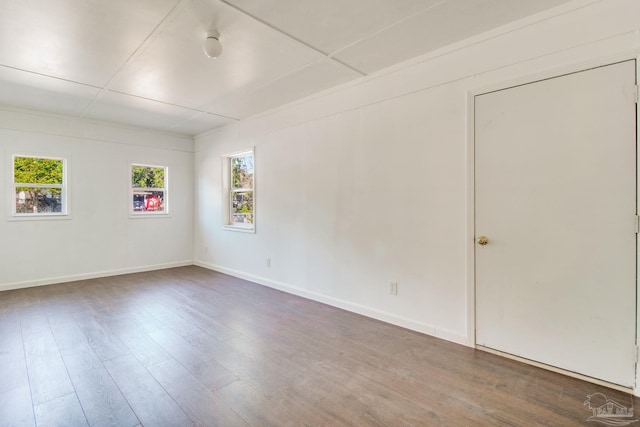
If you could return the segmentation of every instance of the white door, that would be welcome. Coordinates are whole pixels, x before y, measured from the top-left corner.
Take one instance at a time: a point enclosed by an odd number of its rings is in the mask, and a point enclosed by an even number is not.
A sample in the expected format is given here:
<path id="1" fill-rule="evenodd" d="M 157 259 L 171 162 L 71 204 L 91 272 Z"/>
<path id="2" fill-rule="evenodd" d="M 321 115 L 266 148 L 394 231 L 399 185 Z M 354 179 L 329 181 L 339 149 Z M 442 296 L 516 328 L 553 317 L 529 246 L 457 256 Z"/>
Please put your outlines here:
<path id="1" fill-rule="evenodd" d="M 483 234 L 489 240 L 486 245 L 476 244 L 476 341 L 479 345 L 595 378 L 630 387 L 634 385 L 635 371 L 636 277 L 636 104 L 634 98 L 636 67 L 633 60 L 475 96 L 475 184 L 476 198 L 475 225 L 476 239 Z"/>

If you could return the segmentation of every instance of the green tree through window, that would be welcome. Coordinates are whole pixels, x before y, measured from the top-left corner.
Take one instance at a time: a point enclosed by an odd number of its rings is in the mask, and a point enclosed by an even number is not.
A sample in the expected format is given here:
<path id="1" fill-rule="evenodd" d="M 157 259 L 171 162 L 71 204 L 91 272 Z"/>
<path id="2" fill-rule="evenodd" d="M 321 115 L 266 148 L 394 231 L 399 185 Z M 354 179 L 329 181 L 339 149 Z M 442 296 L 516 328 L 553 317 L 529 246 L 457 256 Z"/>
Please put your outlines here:
<path id="1" fill-rule="evenodd" d="M 153 213 L 151 214 L 167 213 L 167 167 L 153 166 L 134 164 L 131 167 L 131 186 L 132 190 L 131 197 L 132 204 L 130 209 L 135 214 Z"/>
<path id="2" fill-rule="evenodd" d="M 165 184 L 165 169 L 162 167 L 151 167 L 136 165 L 132 165 L 132 186 L 139 188 L 164 188 Z"/>
<path id="3" fill-rule="evenodd" d="M 65 212 L 64 185 L 64 167 L 65 161 L 61 159 L 23 156 L 15 156 L 13 166 L 14 177 L 15 209 L 15 214 L 52 214 Z"/>
<path id="4" fill-rule="evenodd" d="M 254 160 L 253 153 L 246 153 L 229 158 L 231 175 L 230 202 L 230 224 L 253 224 L 255 219 L 254 216 Z"/>

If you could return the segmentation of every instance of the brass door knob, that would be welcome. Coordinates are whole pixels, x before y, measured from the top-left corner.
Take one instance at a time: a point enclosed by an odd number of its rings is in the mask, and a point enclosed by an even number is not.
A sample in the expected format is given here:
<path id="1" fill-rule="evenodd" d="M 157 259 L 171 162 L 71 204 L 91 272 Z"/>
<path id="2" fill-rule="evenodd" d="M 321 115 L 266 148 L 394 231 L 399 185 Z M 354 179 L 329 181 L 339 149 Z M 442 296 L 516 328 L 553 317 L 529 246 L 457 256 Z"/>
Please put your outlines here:
<path id="1" fill-rule="evenodd" d="M 480 236 L 477 238 L 477 242 L 478 244 L 483 246 L 488 244 L 489 240 L 486 236 Z"/>

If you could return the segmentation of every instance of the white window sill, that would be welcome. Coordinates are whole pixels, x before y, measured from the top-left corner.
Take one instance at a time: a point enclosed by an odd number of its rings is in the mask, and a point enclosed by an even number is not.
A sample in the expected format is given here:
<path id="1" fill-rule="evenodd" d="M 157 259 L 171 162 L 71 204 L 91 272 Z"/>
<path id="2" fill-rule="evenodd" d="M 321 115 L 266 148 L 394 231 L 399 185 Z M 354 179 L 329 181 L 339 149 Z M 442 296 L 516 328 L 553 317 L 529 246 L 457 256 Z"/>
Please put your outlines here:
<path id="1" fill-rule="evenodd" d="M 251 233 L 255 234 L 255 226 L 249 227 L 238 226 L 228 225 L 223 225 L 223 229 L 228 231 L 232 231 L 246 233 Z"/>
<path id="2" fill-rule="evenodd" d="M 59 213 L 61 214 L 13 214 L 8 217 L 8 221 L 39 221 L 46 220 L 44 221 L 57 220 L 68 220 L 72 219 L 71 214 L 65 214 Z"/>
<path id="3" fill-rule="evenodd" d="M 129 219 L 136 219 L 161 218 L 171 218 L 171 215 L 168 213 L 130 213 L 129 215 Z"/>

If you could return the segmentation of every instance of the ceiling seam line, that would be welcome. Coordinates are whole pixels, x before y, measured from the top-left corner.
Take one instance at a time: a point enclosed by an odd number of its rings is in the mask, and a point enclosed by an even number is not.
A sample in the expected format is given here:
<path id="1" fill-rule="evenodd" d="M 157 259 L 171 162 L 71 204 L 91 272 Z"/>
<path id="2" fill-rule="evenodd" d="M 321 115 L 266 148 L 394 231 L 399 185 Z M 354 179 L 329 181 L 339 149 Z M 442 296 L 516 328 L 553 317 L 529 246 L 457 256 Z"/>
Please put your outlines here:
<path id="1" fill-rule="evenodd" d="M 79 116 L 82 118 L 86 118 L 86 114 L 99 96 L 103 93 L 108 90 L 107 87 L 120 73 L 137 55 L 150 39 L 156 35 L 160 29 L 181 5 L 182 5 L 189 0 L 178 0 L 174 6 L 170 10 L 144 39 L 127 58 L 122 64 L 104 84 L 99 91 L 83 109 Z"/>
<path id="2" fill-rule="evenodd" d="M 176 4 L 160 21 L 131 54 L 127 58 L 124 62 L 114 73 L 107 81 L 102 88 L 106 88 L 126 66 L 134 59 L 148 42 L 150 40 L 159 33 L 159 30 L 164 27 L 164 24 L 173 16 L 177 9 L 189 0 L 179 0 Z"/>
<path id="3" fill-rule="evenodd" d="M 346 45 L 330 53 L 331 56 L 338 54 L 343 51 L 367 39 L 377 35 L 394 27 L 408 20 L 413 18 L 418 15 L 424 13 L 441 5 L 449 1 L 450 0 L 441 0 L 436 3 L 419 10 L 382 28 L 377 30 L 349 43 Z"/>
<path id="4" fill-rule="evenodd" d="M 136 95 L 116 90 L 110 89 L 104 89 L 104 91 L 109 92 L 117 93 L 118 94 L 137 98 L 159 103 L 165 105 L 176 107 L 191 111 L 195 113 L 202 113 L 214 115 L 222 118 L 237 121 L 242 119 L 231 116 L 226 116 L 222 114 L 214 113 L 207 111 L 184 106 L 179 104 L 176 104 L 159 100 Z"/>
<path id="5" fill-rule="evenodd" d="M 325 52 L 298 38 L 287 32 L 281 30 L 269 23 L 246 11 L 235 5 L 228 2 L 228 0 L 219 0 L 220 2 L 229 7 L 261 24 L 282 35 L 300 44 L 329 59 L 334 61 L 343 66 L 348 68 L 357 73 L 363 76 L 367 75 L 366 73 L 351 66 L 333 57 L 331 53 Z"/>
<path id="6" fill-rule="evenodd" d="M 262 84 L 250 87 L 244 88 L 236 93 L 240 95 L 247 94 L 265 88 L 284 79 L 293 75 L 299 71 L 312 66 L 324 60 L 322 59 L 317 59 L 313 61 L 303 65 L 297 67 L 283 74 L 269 80 Z M 229 98 L 233 98 L 233 95 L 229 96 L 220 97 L 219 101 L 223 102 Z"/>
<path id="7" fill-rule="evenodd" d="M 26 69 L 11 66 L 3 64 L 0 64 L 0 68 L 1 67 L 17 71 L 28 73 L 30 74 L 62 81 L 96 89 L 102 89 L 102 87 L 69 79 L 67 79 L 47 74 L 37 72 Z"/>

